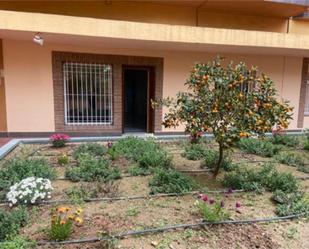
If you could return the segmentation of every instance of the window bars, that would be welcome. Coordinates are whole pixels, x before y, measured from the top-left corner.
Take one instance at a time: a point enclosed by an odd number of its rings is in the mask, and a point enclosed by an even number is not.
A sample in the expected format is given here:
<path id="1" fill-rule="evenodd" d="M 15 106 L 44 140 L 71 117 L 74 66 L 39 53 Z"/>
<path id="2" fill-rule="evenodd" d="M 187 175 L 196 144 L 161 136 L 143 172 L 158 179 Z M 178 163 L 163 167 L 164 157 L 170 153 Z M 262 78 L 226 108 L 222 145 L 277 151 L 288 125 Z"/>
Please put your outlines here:
<path id="1" fill-rule="evenodd" d="M 63 65 L 64 91 L 65 122 L 65 124 L 72 125 L 111 125 L 113 120 L 112 79 L 112 65 L 106 64 L 83 63 L 65 62 Z"/>

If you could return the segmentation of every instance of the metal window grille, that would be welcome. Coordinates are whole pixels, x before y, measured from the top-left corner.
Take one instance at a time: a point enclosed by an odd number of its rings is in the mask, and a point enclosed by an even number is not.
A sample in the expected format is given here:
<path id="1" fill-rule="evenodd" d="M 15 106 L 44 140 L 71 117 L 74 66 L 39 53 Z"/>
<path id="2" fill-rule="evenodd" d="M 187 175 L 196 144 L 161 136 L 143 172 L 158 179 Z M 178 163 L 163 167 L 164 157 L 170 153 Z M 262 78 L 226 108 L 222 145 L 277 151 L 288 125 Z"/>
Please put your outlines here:
<path id="1" fill-rule="evenodd" d="M 64 62 L 63 65 L 65 112 L 65 123 L 69 125 L 108 125 L 112 124 L 113 118 L 112 85 L 112 65 L 106 64 Z"/>

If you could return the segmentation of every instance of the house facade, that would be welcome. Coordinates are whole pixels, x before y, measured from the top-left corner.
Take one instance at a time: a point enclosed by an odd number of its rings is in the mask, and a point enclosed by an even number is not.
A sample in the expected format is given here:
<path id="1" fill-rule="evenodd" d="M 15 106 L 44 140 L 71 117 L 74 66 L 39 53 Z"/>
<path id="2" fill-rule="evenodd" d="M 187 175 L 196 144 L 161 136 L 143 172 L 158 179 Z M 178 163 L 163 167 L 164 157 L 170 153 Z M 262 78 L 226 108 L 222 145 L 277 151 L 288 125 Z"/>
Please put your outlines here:
<path id="1" fill-rule="evenodd" d="M 161 126 L 162 118 L 166 110 L 159 108 L 152 110 L 151 99 L 173 96 L 179 91 L 186 90 L 184 83 L 194 63 L 209 61 L 219 54 L 236 63 L 243 60 L 248 66 L 257 65 L 260 71 L 265 73 L 273 79 L 278 90 L 278 98 L 288 100 L 294 108 L 293 120 L 290 125 L 289 130 L 298 130 L 309 127 L 309 34 L 308 1 L 302 1 L 169 1 L 165 0 L 149 1 L 100 1 L 0 1 L 0 136 L 42 136 L 57 132 L 62 132 L 74 135 L 117 135 L 127 132 L 146 132 L 158 134 L 176 132 L 183 132 L 183 126 L 176 129 L 166 129 Z"/>

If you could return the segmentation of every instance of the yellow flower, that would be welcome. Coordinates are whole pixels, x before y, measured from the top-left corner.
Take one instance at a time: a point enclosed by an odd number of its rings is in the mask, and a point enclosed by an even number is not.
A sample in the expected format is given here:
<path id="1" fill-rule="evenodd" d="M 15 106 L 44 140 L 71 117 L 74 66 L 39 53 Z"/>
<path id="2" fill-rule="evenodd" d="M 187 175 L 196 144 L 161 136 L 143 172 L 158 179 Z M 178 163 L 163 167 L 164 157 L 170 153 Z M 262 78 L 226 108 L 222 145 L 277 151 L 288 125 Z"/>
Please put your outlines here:
<path id="1" fill-rule="evenodd" d="M 78 215 L 82 213 L 84 211 L 80 208 L 79 207 L 76 211 L 76 215 L 77 213 Z"/>
<path id="2" fill-rule="evenodd" d="M 80 224 L 84 221 L 80 218 L 78 217 L 74 220 L 78 223 Z"/>
<path id="3" fill-rule="evenodd" d="M 75 218 L 75 216 L 74 215 L 69 215 L 68 217 L 70 220 L 74 220 Z"/>

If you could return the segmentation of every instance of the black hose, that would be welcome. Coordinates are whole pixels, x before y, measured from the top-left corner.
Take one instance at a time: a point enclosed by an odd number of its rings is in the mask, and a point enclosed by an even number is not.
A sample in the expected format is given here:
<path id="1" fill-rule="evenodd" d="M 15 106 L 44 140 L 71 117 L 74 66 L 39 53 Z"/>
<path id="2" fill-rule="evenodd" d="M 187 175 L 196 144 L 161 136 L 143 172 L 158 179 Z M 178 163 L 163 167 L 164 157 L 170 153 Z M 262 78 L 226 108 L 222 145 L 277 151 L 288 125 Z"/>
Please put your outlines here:
<path id="1" fill-rule="evenodd" d="M 199 227 L 203 226 L 218 225 L 227 225 L 225 224 L 234 225 L 241 224 L 245 225 L 248 224 L 261 223 L 276 222 L 290 220 L 298 218 L 305 216 L 309 214 L 309 212 L 303 212 L 303 213 L 285 216 L 279 217 L 262 218 L 250 220 L 236 220 L 238 221 L 231 220 L 212 222 L 208 222 L 208 221 L 196 223 L 182 224 L 173 225 L 157 228 L 153 228 L 137 231 L 130 231 L 102 238 L 98 237 L 89 238 L 72 240 L 62 241 L 58 242 L 54 241 L 40 241 L 36 243 L 39 245 L 48 245 L 46 244 L 53 245 L 73 244 L 86 243 L 91 243 L 101 241 L 105 241 L 113 239 L 121 239 L 130 236 L 144 235 L 154 233 L 169 231 L 177 229 L 182 229 Z"/>

